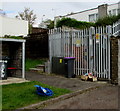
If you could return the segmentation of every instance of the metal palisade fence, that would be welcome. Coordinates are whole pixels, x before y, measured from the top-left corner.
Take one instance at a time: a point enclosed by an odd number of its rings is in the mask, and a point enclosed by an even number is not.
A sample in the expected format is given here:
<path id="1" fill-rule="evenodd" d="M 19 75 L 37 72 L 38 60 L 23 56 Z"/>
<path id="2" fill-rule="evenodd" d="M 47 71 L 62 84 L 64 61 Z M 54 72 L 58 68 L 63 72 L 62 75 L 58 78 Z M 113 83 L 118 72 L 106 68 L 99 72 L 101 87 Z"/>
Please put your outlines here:
<path id="1" fill-rule="evenodd" d="M 120 18 L 117 22 L 112 25 L 112 33 L 114 36 L 118 36 L 119 35 L 120 37 Z"/>
<path id="2" fill-rule="evenodd" d="M 118 26 L 120 25 L 114 25 L 114 27 L 109 26 L 103 27 L 92 27 L 88 29 L 80 30 L 73 29 L 67 28 L 60 28 L 49 30 L 49 53 L 50 59 L 51 61 L 52 57 L 75 57 L 74 69 L 74 73 L 77 75 L 80 75 L 91 72 L 91 73 L 100 78 L 110 79 L 110 38 L 112 34 L 118 31 L 115 26 L 119 27 Z M 113 30 L 116 29 L 116 31 Z"/>

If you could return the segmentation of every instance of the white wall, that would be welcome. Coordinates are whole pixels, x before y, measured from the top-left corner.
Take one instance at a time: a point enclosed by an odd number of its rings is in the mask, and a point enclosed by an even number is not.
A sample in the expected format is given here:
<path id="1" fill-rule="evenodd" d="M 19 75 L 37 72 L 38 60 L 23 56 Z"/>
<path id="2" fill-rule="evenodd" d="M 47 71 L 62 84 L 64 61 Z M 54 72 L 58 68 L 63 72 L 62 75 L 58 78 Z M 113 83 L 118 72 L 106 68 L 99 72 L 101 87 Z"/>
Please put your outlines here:
<path id="1" fill-rule="evenodd" d="M 17 36 L 27 36 L 28 32 L 28 22 L 23 20 L 21 20 L 14 18 L 9 18 L 4 16 L 0 16 L 0 37 L 3 37 L 4 35 Z"/>
<path id="2" fill-rule="evenodd" d="M 98 12 L 98 8 L 99 7 L 88 10 L 83 11 L 76 13 L 70 15 L 60 16 L 55 17 L 55 21 L 54 19 L 55 23 L 54 24 L 56 28 L 56 24 L 57 20 L 58 20 L 64 17 L 73 18 L 79 21 L 85 21 L 89 22 L 89 15 L 93 14 L 97 14 Z M 116 16 L 118 13 L 118 3 L 114 4 L 108 5 L 107 10 L 108 15 L 109 13 L 109 12 L 111 9 L 113 14 L 113 10 L 116 9 Z M 119 3 L 119 5 L 120 5 L 120 4 Z"/>
<path id="3" fill-rule="evenodd" d="M 96 8 L 94 9 L 89 10 L 81 12 L 80 12 L 76 14 L 68 16 L 67 17 L 73 18 L 79 21 L 85 21 L 89 22 L 89 15 L 93 14 L 97 14 L 98 13 L 98 9 Z"/>
<path id="4" fill-rule="evenodd" d="M 63 17 L 72 18 L 73 18 L 79 21 L 84 21 L 89 22 L 89 15 L 93 14 L 97 14 L 98 13 L 98 9 L 97 8 L 93 8 L 95 9 L 92 9 L 80 12 L 74 14 L 62 16 L 58 16 L 54 18 L 54 24 L 55 28 L 56 26 L 57 21 L 63 18 Z"/>
<path id="5" fill-rule="evenodd" d="M 110 5 L 108 5 L 108 11 L 107 9 L 108 15 L 110 10 L 111 12 L 112 14 L 113 12 L 113 10 L 116 9 L 116 15 L 119 13 L 117 11 L 118 7 L 118 3 Z"/>

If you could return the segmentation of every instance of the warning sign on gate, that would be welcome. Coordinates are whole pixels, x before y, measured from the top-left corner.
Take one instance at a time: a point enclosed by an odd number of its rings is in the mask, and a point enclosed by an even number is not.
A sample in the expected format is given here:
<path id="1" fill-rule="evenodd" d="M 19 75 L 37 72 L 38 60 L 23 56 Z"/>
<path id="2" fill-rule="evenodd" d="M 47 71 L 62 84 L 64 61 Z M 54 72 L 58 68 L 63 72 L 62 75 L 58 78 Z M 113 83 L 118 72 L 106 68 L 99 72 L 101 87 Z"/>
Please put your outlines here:
<path id="1" fill-rule="evenodd" d="M 98 33 L 97 32 L 96 37 L 97 40 L 100 39 L 100 34 Z"/>
<path id="2" fill-rule="evenodd" d="M 81 40 L 80 42 L 80 40 L 76 40 L 76 47 L 80 47 Z"/>

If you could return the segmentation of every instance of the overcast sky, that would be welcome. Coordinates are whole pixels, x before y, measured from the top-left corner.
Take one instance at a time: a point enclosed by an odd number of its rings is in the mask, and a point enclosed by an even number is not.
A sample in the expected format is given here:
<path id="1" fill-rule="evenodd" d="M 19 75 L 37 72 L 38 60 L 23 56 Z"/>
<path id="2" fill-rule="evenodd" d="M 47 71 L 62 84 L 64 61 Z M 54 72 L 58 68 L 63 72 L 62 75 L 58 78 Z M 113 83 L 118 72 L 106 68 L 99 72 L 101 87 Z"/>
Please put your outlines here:
<path id="1" fill-rule="evenodd" d="M 110 4 L 119 2 L 120 0 L 55 0 L 57 1 L 53 0 L 2 0 L 0 3 L 0 8 L 4 10 L 6 13 L 8 17 L 10 17 L 14 18 L 18 13 L 18 12 L 22 12 L 26 6 L 27 7 L 30 8 L 30 9 L 35 11 L 33 12 L 37 15 L 37 19 L 35 24 L 36 24 L 40 23 L 43 18 L 43 20 L 48 19 L 52 19 L 53 21 L 54 16 L 65 15 L 72 12 L 78 12 L 88 9 L 95 8 L 99 5 L 106 3 Z M 43 16 L 44 15 L 46 16 Z"/>

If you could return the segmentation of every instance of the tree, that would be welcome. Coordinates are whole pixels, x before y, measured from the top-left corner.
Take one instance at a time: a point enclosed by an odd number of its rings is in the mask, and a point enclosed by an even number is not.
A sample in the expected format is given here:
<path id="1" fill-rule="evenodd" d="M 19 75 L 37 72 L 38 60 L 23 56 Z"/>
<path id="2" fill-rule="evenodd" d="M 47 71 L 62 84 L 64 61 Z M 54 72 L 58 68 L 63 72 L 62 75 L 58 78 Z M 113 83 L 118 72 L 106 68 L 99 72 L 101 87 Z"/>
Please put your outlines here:
<path id="1" fill-rule="evenodd" d="M 33 13 L 33 10 L 30 10 L 30 8 L 25 8 L 23 12 L 18 12 L 18 15 L 15 17 L 23 20 L 27 20 L 29 24 L 29 34 L 31 32 L 31 28 L 35 21 L 37 19 L 36 14 Z"/>
<path id="2" fill-rule="evenodd" d="M 46 19 L 44 22 L 43 20 L 41 24 L 39 24 L 39 27 L 44 28 L 53 29 L 54 27 L 54 21 L 50 20 L 51 19 Z"/>
<path id="3" fill-rule="evenodd" d="M 49 25 L 48 23 L 47 28 L 52 29 L 54 28 L 54 21 L 50 20 L 48 20 Z"/>

